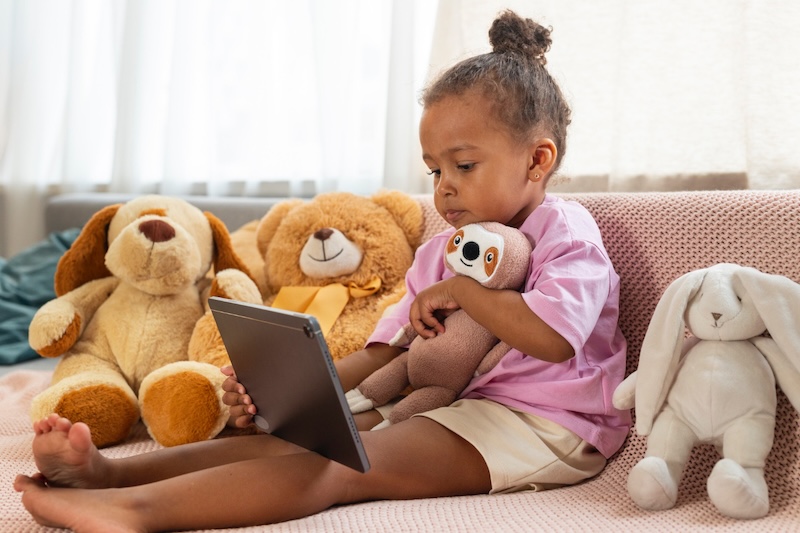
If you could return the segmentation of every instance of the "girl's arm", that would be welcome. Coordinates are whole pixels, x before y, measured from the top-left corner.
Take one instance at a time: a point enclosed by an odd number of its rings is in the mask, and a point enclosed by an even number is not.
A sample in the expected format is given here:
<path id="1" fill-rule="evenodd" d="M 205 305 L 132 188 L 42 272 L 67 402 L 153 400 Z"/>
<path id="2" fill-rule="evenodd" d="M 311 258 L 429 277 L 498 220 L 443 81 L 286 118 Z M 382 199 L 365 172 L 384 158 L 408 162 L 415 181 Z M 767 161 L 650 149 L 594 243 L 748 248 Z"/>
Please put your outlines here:
<path id="1" fill-rule="evenodd" d="M 349 390 L 356 387 L 363 379 L 401 353 L 405 348 L 394 347 L 384 344 L 374 343 L 364 349 L 354 352 L 343 358 L 336 361 L 335 365 L 344 390 Z M 226 377 L 222 385 L 224 393 L 222 399 L 225 404 L 229 406 L 230 411 L 228 424 L 233 427 L 242 428 L 248 427 L 252 422 L 252 417 L 256 414 L 257 410 L 243 385 L 238 380 L 231 366 L 225 366 L 220 369 Z"/>
<path id="2" fill-rule="evenodd" d="M 373 372 L 386 364 L 406 349 L 404 348 L 390 346 L 386 344 L 374 343 L 363 349 L 352 353 L 336 361 L 335 364 L 340 381 L 344 390 L 349 390 L 354 388 Z"/>
<path id="3" fill-rule="evenodd" d="M 574 349 L 564 338 L 541 319 L 529 308 L 519 292 L 511 290 L 488 289 L 482 286 L 476 281 L 466 276 L 457 276 L 436 283 L 418 293 L 411 307 L 410 315 L 411 323 L 420 335 L 429 338 L 444 330 L 444 326 L 437 318 L 443 310 L 451 312 L 455 309 L 461 308 L 474 320 L 489 330 L 497 337 L 519 351 L 545 361 L 559 363 L 567 360 L 574 356 Z"/>

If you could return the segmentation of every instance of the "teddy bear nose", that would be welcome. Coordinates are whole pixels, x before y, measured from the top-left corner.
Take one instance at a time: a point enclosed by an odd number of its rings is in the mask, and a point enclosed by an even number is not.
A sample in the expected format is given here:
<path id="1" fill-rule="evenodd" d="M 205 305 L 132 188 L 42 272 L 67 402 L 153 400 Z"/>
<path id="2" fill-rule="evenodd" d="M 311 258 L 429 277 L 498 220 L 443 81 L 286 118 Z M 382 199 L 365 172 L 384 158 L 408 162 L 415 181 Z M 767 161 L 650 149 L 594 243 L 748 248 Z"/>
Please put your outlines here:
<path id="1" fill-rule="evenodd" d="M 314 238 L 321 241 L 325 241 L 333 235 L 333 230 L 330 228 L 321 228 L 313 234 Z"/>
<path id="2" fill-rule="evenodd" d="M 719 318 L 723 315 L 720 313 L 711 313 L 714 320 L 719 320 Z"/>
<path id="3" fill-rule="evenodd" d="M 480 247 L 475 241 L 470 241 L 464 245 L 462 253 L 465 259 L 470 261 L 474 260 L 478 258 L 480 254 Z"/>
<path id="4" fill-rule="evenodd" d="M 175 231 L 173 227 L 167 223 L 161 220 L 149 220 L 139 224 L 139 230 L 152 242 L 156 243 L 168 241 L 175 237 Z"/>

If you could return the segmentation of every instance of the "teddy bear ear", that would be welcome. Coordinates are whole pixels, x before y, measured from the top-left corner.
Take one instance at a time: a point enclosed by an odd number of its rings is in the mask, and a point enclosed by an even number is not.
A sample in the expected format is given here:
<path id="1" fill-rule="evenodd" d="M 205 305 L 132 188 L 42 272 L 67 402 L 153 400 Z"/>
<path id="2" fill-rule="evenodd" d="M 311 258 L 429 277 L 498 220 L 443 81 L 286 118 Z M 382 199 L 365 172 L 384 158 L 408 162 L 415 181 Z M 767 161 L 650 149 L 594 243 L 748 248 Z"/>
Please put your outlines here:
<path id="1" fill-rule="evenodd" d="M 396 222 L 403 230 L 412 249 L 416 249 L 421 244 L 420 241 L 423 234 L 423 213 L 419 201 L 407 194 L 400 191 L 382 190 L 375 193 L 371 198 L 372 201 L 386 209 L 392 216 Z"/>
<path id="2" fill-rule="evenodd" d="M 289 212 L 305 203 L 305 201 L 298 199 L 288 199 L 280 202 L 271 207 L 267 213 L 261 219 L 256 229 L 256 238 L 258 250 L 262 257 L 266 256 L 267 247 L 274 236 L 283 219 Z"/>
<path id="3" fill-rule="evenodd" d="M 78 236 L 71 246 L 60 259 L 57 265 L 54 280 L 54 287 L 56 296 L 61 296 L 88 282 L 113 275 L 105 265 L 105 255 L 108 248 L 108 227 L 122 204 L 115 204 L 106 207 L 95 213 L 82 229 Z"/>
<path id="4" fill-rule="evenodd" d="M 219 272 L 229 268 L 238 270 L 244 273 L 252 279 L 252 276 L 247 267 L 240 259 L 234 250 L 228 230 L 224 223 L 218 217 L 207 211 L 204 214 L 210 225 L 215 246 L 214 259 L 214 271 Z"/>

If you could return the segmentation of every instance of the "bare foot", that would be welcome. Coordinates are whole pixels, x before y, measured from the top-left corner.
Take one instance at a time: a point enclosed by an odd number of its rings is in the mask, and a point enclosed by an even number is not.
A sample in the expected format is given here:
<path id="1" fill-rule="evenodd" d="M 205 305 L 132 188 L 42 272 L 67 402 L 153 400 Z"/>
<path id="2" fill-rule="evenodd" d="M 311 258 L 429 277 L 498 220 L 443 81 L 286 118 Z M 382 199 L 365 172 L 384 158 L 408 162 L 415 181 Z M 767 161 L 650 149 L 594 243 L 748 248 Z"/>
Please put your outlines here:
<path id="1" fill-rule="evenodd" d="M 95 490 L 54 488 L 46 486 L 43 479 L 19 475 L 14 482 L 14 489 L 23 493 L 22 500 L 24 506 L 39 524 L 50 527 L 66 528 L 79 533 L 123 533 L 145 530 L 132 524 L 140 524 L 136 513 L 122 506 L 114 506 L 105 491 Z"/>
<path id="2" fill-rule="evenodd" d="M 67 419 L 53 414 L 33 424 L 35 435 L 32 446 L 35 462 L 41 474 L 32 478 L 36 481 L 45 481 L 47 485 L 55 487 L 100 488 L 108 486 L 108 472 L 106 460 L 99 452 L 92 442 L 89 427 L 82 423 L 74 424 Z"/>

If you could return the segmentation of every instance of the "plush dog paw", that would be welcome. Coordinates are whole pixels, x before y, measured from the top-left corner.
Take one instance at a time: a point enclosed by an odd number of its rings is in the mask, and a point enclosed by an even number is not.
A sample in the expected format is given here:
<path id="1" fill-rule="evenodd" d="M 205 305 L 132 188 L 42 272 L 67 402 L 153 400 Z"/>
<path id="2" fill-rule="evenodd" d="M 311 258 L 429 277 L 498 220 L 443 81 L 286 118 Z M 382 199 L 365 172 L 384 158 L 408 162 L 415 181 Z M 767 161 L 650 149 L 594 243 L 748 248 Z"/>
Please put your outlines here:
<path id="1" fill-rule="evenodd" d="M 261 294 L 255 282 L 246 274 L 238 270 L 229 268 L 221 271 L 216 274 L 212 285 L 210 295 L 251 303 L 262 304 L 263 302 Z"/>
<path id="2" fill-rule="evenodd" d="M 355 414 L 367 411 L 373 409 L 374 405 L 373 401 L 367 398 L 357 389 L 352 389 L 345 394 L 348 404 L 348 405 L 352 413 Z"/>
<path id="3" fill-rule="evenodd" d="M 82 321 L 80 316 L 72 303 L 66 300 L 56 299 L 46 303 L 37 311 L 32 320 L 29 329 L 29 343 L 34 350 L 44 357 L 56 357 L 61 355 L 71 348 L 80 336 L 82 329 Z"/>
<path id="4" fill-rule="evenodd" d="M 152 438 L 163 446 L 171 446 L 210 439 L 218 435 L 223 429 L 228 418 L 228 409 L 221 400 L 223 392 L 221 386 L 224 377 L 216 366 L 186 360 L 167 365 L 155 371 L 144 379 L 140 388 L 139 401 L 142 418 Z"/>
<path id="5" fill-rule="evenodd" d="M 122 442 L 139 419 L 139 412 L 135 397 L 128 387 L 115 385 L 112 381 L 88 380 L 80 376 L 74 376 L 60 381 L 35 397 L 31 405 L 31 418 L 35 420 L 41 419 L 53 412 L 74 422 L 82 422 L 88 425 L 91 431 L 92 442 L 99 448 Z"/>
<path id="6" fill-rule="evenodd" d="M 629 474 L 627 485 L 628 492 L 633 500 L 640 508 L 648 510 L 662 510 L 671 508 L 675 505 L 677 498 L 677 481 L 671 477 L 666 462 L 658 457 L 646 457 L 634 466 Z"/>
<path id="7" fill-rule="evenodd" d="M 742 519 L 749 519 L 760 518 L 766 515 L 769 510 L 768 488 L 763 475 L 763 470 L 758 468 L 744 468 L 734 461 L 726 458 L 717 462 L 708 479 L 707 486 L 709 497 L 720 513 L 733 518 Z"/>

